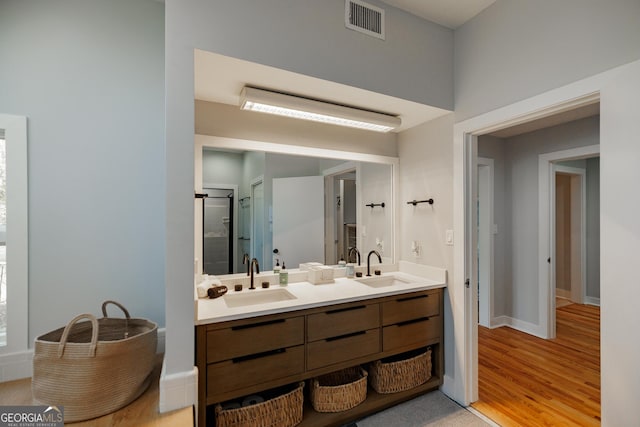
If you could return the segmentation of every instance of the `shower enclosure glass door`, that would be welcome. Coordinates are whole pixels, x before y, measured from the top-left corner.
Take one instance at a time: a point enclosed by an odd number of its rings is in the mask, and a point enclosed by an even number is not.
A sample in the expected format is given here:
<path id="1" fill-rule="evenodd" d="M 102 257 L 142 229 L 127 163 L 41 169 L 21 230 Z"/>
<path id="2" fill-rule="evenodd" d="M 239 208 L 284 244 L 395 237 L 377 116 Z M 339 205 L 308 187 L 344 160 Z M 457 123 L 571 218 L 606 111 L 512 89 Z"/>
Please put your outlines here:
<path id="1" fill-rule="evenodd" d="M 215 275 L 233 273 L 233 221 L 234 191 L 227 189 L 210 189 L 203 189 L 207 196 L 204 200 L 203 249 L 203 273 Z"/>

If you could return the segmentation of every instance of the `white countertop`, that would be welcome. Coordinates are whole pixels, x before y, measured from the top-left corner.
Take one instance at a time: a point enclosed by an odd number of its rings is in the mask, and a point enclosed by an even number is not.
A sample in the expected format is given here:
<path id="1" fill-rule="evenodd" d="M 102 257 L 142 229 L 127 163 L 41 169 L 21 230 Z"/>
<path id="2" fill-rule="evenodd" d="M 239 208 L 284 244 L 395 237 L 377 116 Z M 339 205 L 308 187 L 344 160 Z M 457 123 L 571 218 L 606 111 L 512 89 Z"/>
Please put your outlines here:
<path id="1" fill-rule="evenodd" d="M 353 279 L 342 277 L 335 279 L 335 283 L 327 284 L 312 284 L 306 281 L 291 283 L 284 287 L 272 283 L 268 289 L 261 289 L 262 276 L 256 276 L 255 282 L 257 289 L 252 290 L 245 288 L 239 292 L 234 291 L 233 286 L 228 286 L 229 290 L 227 295 L 268 292 L 279 288 L 283 288 L 293 295 L 295 299 L 234 307 L 229 307 L 225 300 L 226 295 L 215 299 L 197 299 L 195 324 L 200 325 L 280 313 L 344 303 L 446 287 L 446 271 L 429 267 L 425 271 L 432 274 L 435 269 L 436 274 L 414 275 L 423 271 L 414 267 L 404 268 L 400 262 L 401 270 L 408 270 L 413 274 L 403 271 L 386 272 L 376 277 L 395 276 L 407 282 L 391 286 L 375 287 L 368 286 Z"/>

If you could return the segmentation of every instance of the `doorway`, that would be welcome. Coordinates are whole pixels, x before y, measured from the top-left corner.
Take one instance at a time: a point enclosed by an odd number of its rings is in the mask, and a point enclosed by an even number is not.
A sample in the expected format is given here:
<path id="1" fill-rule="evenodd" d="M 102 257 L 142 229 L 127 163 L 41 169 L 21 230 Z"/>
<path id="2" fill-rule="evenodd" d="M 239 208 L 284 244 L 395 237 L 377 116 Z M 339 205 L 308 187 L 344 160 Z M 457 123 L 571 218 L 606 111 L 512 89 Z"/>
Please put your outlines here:
<path id="1" fill-rule="evenodd" d="M 553 217 L 554 223 L 551 229 L 553 234 L 551 240 L 555 242 L 555 268 L 551 271 L 555 285 L 555 299 L 556 307 L 575 303 L 582 304 L 584 300 L 584 294 L 586 275 L 586 169 L 567 166 L 563 164 L 554 164 L 554 171 L 555 184 L 553 188 L 553 194 L 555 207 Z"/>
<path id="2" fill-rule="evenodd" d="M 234 235 L 234 209 L 235 193 L 234 189 L 218 188 L 204 188 L 203 190 L 208 196 L 202 200 L 204 204 L 203 213 L 203 274 L 217 275 L 234 273 L 235 240 Z"/>
<path id="3" fill-rule="evenodd" d="M 327 264 L 338 263 L 341 259 L 349 262 L 349 249 L 357 246 L 357 227 L 358 219 L 357 188 L 359 169 L 355 162 L 348 162 L 322 172 L 325 178 L 325 230 L 325 259 Z"/>
<path id="4" fill-rule="evenodd" d="M 502 335 L 498 330 L 515 330 L 542 338 L 555 338 L 556 330 L 555 299 L 556 265 L 560 270 L 566 265 L 565 272 L 560 271 L 558 282 L 568 279 L 576 302 L 582 302 L 586 276 L 585 247 L 586 210 L 585 205 L 586 173 L 585 168 L 586 158 L 598 153 L 600 146 L 585 146 L 558 151 L 546 152 L 551 150 L 599 139 L 599 118 L 595 116 L 562 125 L 558 128 L 541 128 L 537 132 L 483 141 L 477 148 L 478 155 L 495 157 L 499 178 L 494 190 L 505 202 L 496 204 L 498 229 L 501 236 L 507 235 L 507 247 L 498 247 L 502 255 L 496 257 L 497 314 L 502 314 L 488 327 L 505 325 L 512 327 L 495 329 L 479 328 L 479 362 L 485 371 L 480 370 L 479 381 L 485 396 L 480 399 L 483 404 L 495 397 L 492 393 L 510 383 L 489 383 L 484 372 L 489 369 L 505 372 L 507 367 L 495 365 L 495 355 L 487 356 L 497 347 L 508 354 L 520 340 L 529 340 L 524 334 Z M 482 327 L 483 279 L 482 249 L 488 252 L 489 245 L 483 244 L 483 234 L 490 239 L 493 225 L 483 216 L 482 201 L 487 198 L 488 162 L 478 157 L 475 189 L 478 195 L 476 226 L 477 243 L 472 247 L 477 247 L 481 253 L 476 258 L 478 265 L 476 272 L 478 280 L 479 322 Z M 531 354 L 532 359 L 546 357 L 542 352 L 552 340 L 536 340 L 534 345 L 541 348 L 540 354 Z M 544 253 L 544 275 L 522 274 L 538 269 L 538 258 Z M 515 386 L 526 395 L 527 386 L 525 382 Z M 600 375 L 597 366 L 589 371 L 592 376 Z M 568 240 L 556 241 L 556 229 L 559 238 L 566 234 Z M 547 320 L 552 332 L 540 327 Z M 544 236 L 547 243 L 539 245 L 538 239 Z M 546 308 L 550 312 L 535 319 Z M 575 363 L 574 370 L 580 370 L 580 363 Z M 540 291 L 546 290 L 548 295 L 542 297 Z M 561 265 L 559 255 L 562 251 L 564 256 Z M 533 302 L 527 312 L 526 302 Z M 599 350 L 594 350 L 594 357 L 599 356 Z M 558 379 L 563 374 L 557 369 Z M 535 405 L 536 401 L 532 398 L 530 404 Z M 596 349 L 595 344 L 587 350 Z M 571 139 L 566 135 L 577 135 Z M 515 375 L 516 369 L 508 375 Z"/>

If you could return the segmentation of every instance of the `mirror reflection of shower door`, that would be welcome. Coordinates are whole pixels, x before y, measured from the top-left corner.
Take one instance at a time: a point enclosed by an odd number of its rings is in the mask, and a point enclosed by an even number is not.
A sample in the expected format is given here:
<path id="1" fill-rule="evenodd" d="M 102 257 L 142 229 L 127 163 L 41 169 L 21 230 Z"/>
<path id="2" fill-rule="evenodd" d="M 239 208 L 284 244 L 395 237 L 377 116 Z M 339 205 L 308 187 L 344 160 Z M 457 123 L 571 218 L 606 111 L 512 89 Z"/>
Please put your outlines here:
<path id="1" fill-rule="evenodd" d="M 233 273 L 233 206 L 234 194 L 233 190 L 225 189 L 203 189 L 208 196 L 204 201 L 203 253 L 203 273 L 215 275 Z"/>
<path id="2" fill-rule="evenodd" d="M 251 253 L 251 257 L 256 258 L 261 268 L 264 268 L 263 256 L 265 212 L 264 207 L 264 185 L 262 179 L 259 179 L 251 184 Z"/>

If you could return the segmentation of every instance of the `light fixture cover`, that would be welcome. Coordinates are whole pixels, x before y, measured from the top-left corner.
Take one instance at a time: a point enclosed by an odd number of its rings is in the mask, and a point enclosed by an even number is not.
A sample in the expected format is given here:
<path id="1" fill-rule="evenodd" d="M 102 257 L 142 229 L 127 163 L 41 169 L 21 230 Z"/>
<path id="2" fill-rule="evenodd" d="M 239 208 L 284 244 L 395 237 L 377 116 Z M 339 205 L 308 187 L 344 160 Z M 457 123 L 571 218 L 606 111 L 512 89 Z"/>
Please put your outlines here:
<path id="1" fill-rule="evenodd" d="M 245 110 L 274 114 L 294 118 L 375 131 L 382 132 L 388 132 L 399 126 L 401 122 L 399 117 L 351 107 L 266 90 L 245 86 L 240 95 L 240 107 Z"/>

